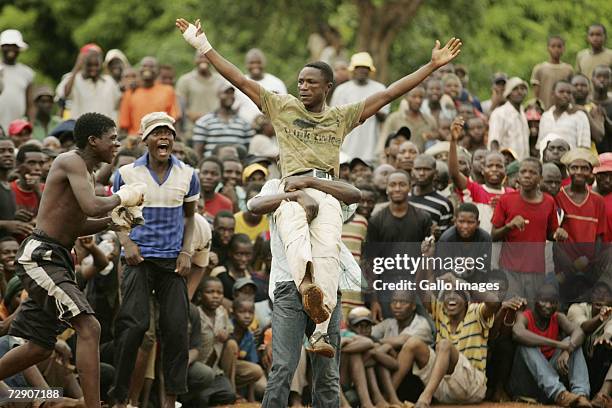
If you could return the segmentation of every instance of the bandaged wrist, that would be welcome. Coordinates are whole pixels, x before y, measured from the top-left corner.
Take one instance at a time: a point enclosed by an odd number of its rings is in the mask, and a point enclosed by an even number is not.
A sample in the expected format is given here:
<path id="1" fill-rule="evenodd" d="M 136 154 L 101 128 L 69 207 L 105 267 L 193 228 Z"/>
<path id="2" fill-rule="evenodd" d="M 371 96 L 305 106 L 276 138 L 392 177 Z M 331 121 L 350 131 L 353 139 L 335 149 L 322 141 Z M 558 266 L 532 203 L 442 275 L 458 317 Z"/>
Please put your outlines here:
<path id="1" fill-rule="evenodd" d="M 205 54 L 213 48 L 212 47 L 204 33 L 197 35 L 197 29 L 192 23 L 188 27 L 183 34 L 184 39 L 197 50 L 201 54 Z"/>

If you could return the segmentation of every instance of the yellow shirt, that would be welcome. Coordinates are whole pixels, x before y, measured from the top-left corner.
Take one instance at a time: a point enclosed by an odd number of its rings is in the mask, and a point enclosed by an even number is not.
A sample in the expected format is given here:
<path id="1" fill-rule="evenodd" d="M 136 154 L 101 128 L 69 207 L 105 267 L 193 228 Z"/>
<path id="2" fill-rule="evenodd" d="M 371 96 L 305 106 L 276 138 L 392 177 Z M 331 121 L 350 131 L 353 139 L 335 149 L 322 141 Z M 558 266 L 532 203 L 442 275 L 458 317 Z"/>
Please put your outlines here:
<path id="1" fill-rule="evenodd" d="M 330 107 L 325 106 L 322 112 L 318 113 L 311 112 L 306 109 L 302 102 L 292 95 L 279 95 L 268 91 L 261 87 L 261 98 L 262 112 L 269 117 L 275 130 L 280 152 L 280 163 L 281 173 L 283 177 L 313 169 L 329 172 L 337 176 L 339 172 L 339 154 L 342 143 L 347 134 L 359 124 L 359 119 L 364 108 L 365 101 L 340 106 Z"/>
<path id="2" fill-rule="evenodd" d="M 485 307 L 485 303 L 469 303 L 467 312 L 462 322 L 458 325 L 455 333 L 452 333 L 450 327 L 450 321 L 444 310 L 443 302 L 434 300 L 432 303 L 432 314 L 437 332 L 436 342 L 445 339 L 450 340 L 460 353 L 464 355 L 475 368 L 484 372 L 486 371 L 487 349 L 489 330 L 493 326 L 494 315 L 487 319 L 483 318 L 483 312 Z"/>
<path id="3" fill-rule="evenodd" d="M 256 238 L 260 235 L 269 231 L 269 227 L 268 218 L 264 216 L 261 220 L 257 225 L 253 226 L 248 225 L 244 219 L 244 212 L 240 212 L 234 214 L 235 222 L 235 234 L 239 234 L 239 233 L 248 235 L 252 242 L 255 242 Z"/>

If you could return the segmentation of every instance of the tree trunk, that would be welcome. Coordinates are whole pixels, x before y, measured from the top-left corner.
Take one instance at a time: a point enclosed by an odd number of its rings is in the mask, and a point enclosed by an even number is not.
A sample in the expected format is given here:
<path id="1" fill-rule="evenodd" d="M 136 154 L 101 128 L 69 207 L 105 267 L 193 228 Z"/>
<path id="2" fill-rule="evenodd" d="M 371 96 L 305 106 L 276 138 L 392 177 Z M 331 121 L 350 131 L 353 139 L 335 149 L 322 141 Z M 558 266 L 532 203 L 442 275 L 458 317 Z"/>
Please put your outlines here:
<path id="1" fill-rule="evenodd" d="M 402 27 L 413 18 L 422 2 L 422 0 L 395 0 L 385 1 L 377 7 L 372 0 L 355 0 L 359 16 L 359 28 L 357 40 L 357 51 L 368 51 L 373 58 L 377 71 L 376 76 L 378 80 L 384 83 L 388 83 L 389 52 L 392 44 Z"/>

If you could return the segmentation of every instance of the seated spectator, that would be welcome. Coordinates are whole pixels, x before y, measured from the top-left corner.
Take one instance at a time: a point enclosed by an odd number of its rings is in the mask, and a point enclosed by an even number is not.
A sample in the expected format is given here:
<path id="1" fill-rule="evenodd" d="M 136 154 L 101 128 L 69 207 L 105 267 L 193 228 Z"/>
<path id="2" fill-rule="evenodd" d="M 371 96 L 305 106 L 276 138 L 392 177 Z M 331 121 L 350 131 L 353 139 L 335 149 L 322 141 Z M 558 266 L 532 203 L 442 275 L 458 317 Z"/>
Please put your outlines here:
<path id="1" fill-rule="evenodd" d="M 393 384 L 397 388 L 409 372 L 413 372 L 424 382 L 425 388 L 417 400 L 416 407 L 429 407 L 434 397 L 438 402 L 447 404 L 470 403 L 478 403 L 484 399 L 486 391 L 486 360 L 488 335 L 493 323 L 495 314 L 500 306 L 500 302 L 472 303 L 467 290 L 445 290 L 440 293 L 420 291 L 423 302 L 432 314 L 437 332 L 435 350 L 426 343 L 417 337 L 412 337 L 403 345 L 398 357 L 399 368 L 393 375 Z M 417 283 L 423 279 L 432 282 L 432 271 L 420 271 L 417 276 Z M 422 245 L 423 253 L 427 256 L 433 255 L 432 249 L 426 242 Z M 446 275 L 451 282 L 456 283 L 452 275 Z"/>
<path id="2" fill-rule="evenodd" d="M 371 333 L 374 322 L 368 309 L 364 307 L 355 307 L 348 316 L 349 329 L 342 332 L 341 347 L 342 353 L 346 354 L 344 362 L 342 360 L 340 369 L 342 382 L 342 388 L 346 391 L 353 385 L 357 393 L 361 407 L 372 408 L 387 404 L 378 384 L 375 367 L 376 363 L 373 356 L 379 346 L 371 337 Z"/>
<path id="3" fill-rule="evenodd" d="M 410 337 L 414 336 L 431 345 L 434 340 L 432 328 L 429 323 L 423 305 L 417 305 L 414 292 L 406 291 L 397 291 L 392 293 L 390 307 L 393 318 L 388 318 L 377 324 L 372 329 L 371 337 L 382 345 L 373 356 L 377 363 L 376 372 L 381 380 L 384 394 L 387 400 L 392 404 L 400 404 L 398 394 L 406 394 L 402 388 L 409 384 L 411 389 L 422 389 L 419 384 L 413 384 L 417 377 L 412 376 L 402 383 L 401 387 L 396 390 L 393 384 L 391 375 L 398 367 L 397 354 Z"/>
<path id="4" fill-rule="evenodd" d="M 251 212 L 247 209 L 246 211 L 241 211 L 235 214 L 234 213 L 235 223 L 235 234 L 247 234 L 254 244 L 255 240 L 262 234 L 267 235 L 269 234 L 269 226 L 267 218 L 262 215 L 258 215 Z M 263 185 L 261 184 L 249 184 L 246 189 L 246 199 L 247 201 L 256 196 L 260 192 Z"/>
<path id="5" fill-rule="evenodd" d="M 230 309 L 231 302 L 234 298 L 233 293 L 233 288 L 237 279 L 245 277 L 250 277 L 251 262 L 253 257 L 253 245 L 247 235 L 243 234 L 235 234 L 232 238 L 229 244 L 229 250 L 228 257 L 225 264 L 216 268 L 211 272 L 211 276 L 217 277 L 223 284 L 224 298 L 224 304 Z"/>
<path id="6" fill-rule="evenodd" d="M 607 283 L 600 281 L 593 286 L 589 302 L 577 303 L 570 306 L 567 316 L 572 323 L 579 325 L 587 337 L 583 347 L 588 368 L 592 399 L 591 404 L 597 408 L 609 407 L 612 402 L 612 351 L 610 347 L 612 340 L 612 289 Z"/>
<path id="7" fill-rule="evenodd" d="M 518 343 L 508 387 L 511 394 L 515 397 L 527 397 L 536 399 L 539 403 L 551 403 L 563 407 L 591 407 L 588 398 L 590 394 L 589 380 L 587 366 L 581 346 L 585 337 L 579 325 L 570 321 L 565 314 L 558 312 L 559 296 L 553 285 L 545 284 L 538 289 L 535 307 L 519 314 L 513 328 L 513 339 Z M 571 387 L 569 392 L 562 381 L 563 377 L 568 377 Z"/>
<path id="8" fill-rule="evenodd" d="M 205 389 L 212 385 L 215 377 L 213 369 L 202 362 L 198 360 L 200 351 L 203 346 L 201 322 L 198 307 L 191 302 L 189 305 L 189 319 L 188 323 L 189 339 L 189 353 L 187 377 L 187 382 L 188 392 L 180 396 L 179 400 L 185 408 L 195 408 L 204 406 L 208 403 L 205 398 L 201 398 L 201 395 Z"/>
<path id="9" fill-rule="evenodd" d="M 214 218 L 218 212 L 223 210 L 233 212 L 233 205 L 231 200 L 223 195 L 215 191 L 218 184 L 220 183 L 223 172 L 223 164 L 216 157 L 209 157 L 202 160 L 199 166 L 199 176 L 204 204 L 202 214 L 208 218 Z"/>
<path id="10" fill-rule="evenodd" d="M 236 388 L 239 390 L 247 386 L 247 400 L 254 403 L 256 395 L 262 396 L 267 384 L 263 369 L 259 364 L 259 357 L 257 351 L 257 346 L 255 338 L 249 327 L 253 322 L 255 311 L 254 301 L 243 298 L 236 298 L 233 303 L 233 319 L 234 329 L 232 337 L 238 344 L 239 352 L 235 373 Z"/>
<path id="11" fill-rule="evenodd" d="M 514 297 L 503 301 L 495 316 L 493 325 L 489 332 L 487 360 L 487 400 L 496 401 L 505 401 L 509 399 L 504 388 L 508 382 L 512 365 L 515 345 L 512 340 L 512 327 L 516 320 L 516 316 L 518 312 L 524 309 L 527 305 L 526 299 L 518 297 Z M 497 297 L 500 301 L 505 299 L 508 291 L 508 281 L 504 271 L 497 269 L 493 269 L 480 281 L 498 284 Z"/>
<path id="12" fill-rule="evenodd" d="M 237 343 L 229 338 L 234 329 L 225 308 L 221 306 L 223 298 L 223 286 L 219 278 L 205 277 L 194 297 L 195 302 L 200 305 L 199 310 L 202 334 L 202 346 L 199 351 L 198 360 L 213 369 L 214 378 L 211 384 L 199 393 L 198 397 L 204 406 L 231 404 L 236 401 L 235 389 L 232 383 L 238 348 Z"/>
<path id="13" fill-rule="evenodd" d="M 6 283 L 13 278 L 15 271 L 15 259 L 19 248 L 19 244 L 12 236 L 8 236 L 0 239 L 0 264 L 2 268 L 2 277 L 0 285 L 3 295 Z"/>

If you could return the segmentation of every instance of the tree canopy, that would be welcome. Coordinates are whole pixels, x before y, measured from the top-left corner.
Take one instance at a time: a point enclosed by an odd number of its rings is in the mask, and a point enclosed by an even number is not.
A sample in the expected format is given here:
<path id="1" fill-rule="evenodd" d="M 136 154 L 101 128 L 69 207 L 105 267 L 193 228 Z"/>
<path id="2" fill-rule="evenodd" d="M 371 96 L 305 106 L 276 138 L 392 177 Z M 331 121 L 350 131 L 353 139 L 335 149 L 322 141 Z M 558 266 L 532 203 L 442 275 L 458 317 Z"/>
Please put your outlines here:
<path id="1" fill-rule="evenodd" d="M 192 68 L 193 51 L 182 39 L 174 26 L 175 18 L 181 16 L 193 20 L 199 16 L 213 46 L 241 68 L 244 64 L 244 54 L 252 47 L 261 48 L 267 55 L 268 69 L 286 82 L 291 92 L 295 89 L 297 71 L 309 58 L 307 38 L 325 22 L 339 29 L 349 53 L 365 50 L 372 52 L 376 64 L 384 68 L 378 72 L 387 83 L 407 73 L 428 61 L 435 39 L 445 42 L 452 36 L 459 36 L 465 44 L 457 63 L 469 67 L 470 88 L 483 98 L 489 93 L 490 74 L 501 70 L 528 80 L 534 64 L 547 59 L 546 40 L 549 35 L 559 34 L 566 40 L 566 52 L 562 59 L 574 66 L 576 51 L 586 47 L 586 31 L 589 24 L 601 23 L 610 28 L 612 20 L 612 2 L 601 0 L 517 0 L 510 2 L 502 0 L 459 0 L 450 2 L 441 0 L 313 0 L 292 1 L 284 0 L 218 2 L 213 0 L 150 0 L 146 2 L 139 0 L 104 0 L 75 2 L 71 0 L 9 0 L 0 7 L 0 30 L 15 28 L 21 31 L 31 48 L 22 54 L 21 61 L 37 69 L 39 82 L 55 83 L 72 68 L 80 46 L 89 42 L 98 43 L 104 50 L 122 48 L 133 65 L 146 55 L 155 55 L 161 62 L 174 65 L 180 74 Z"/>

